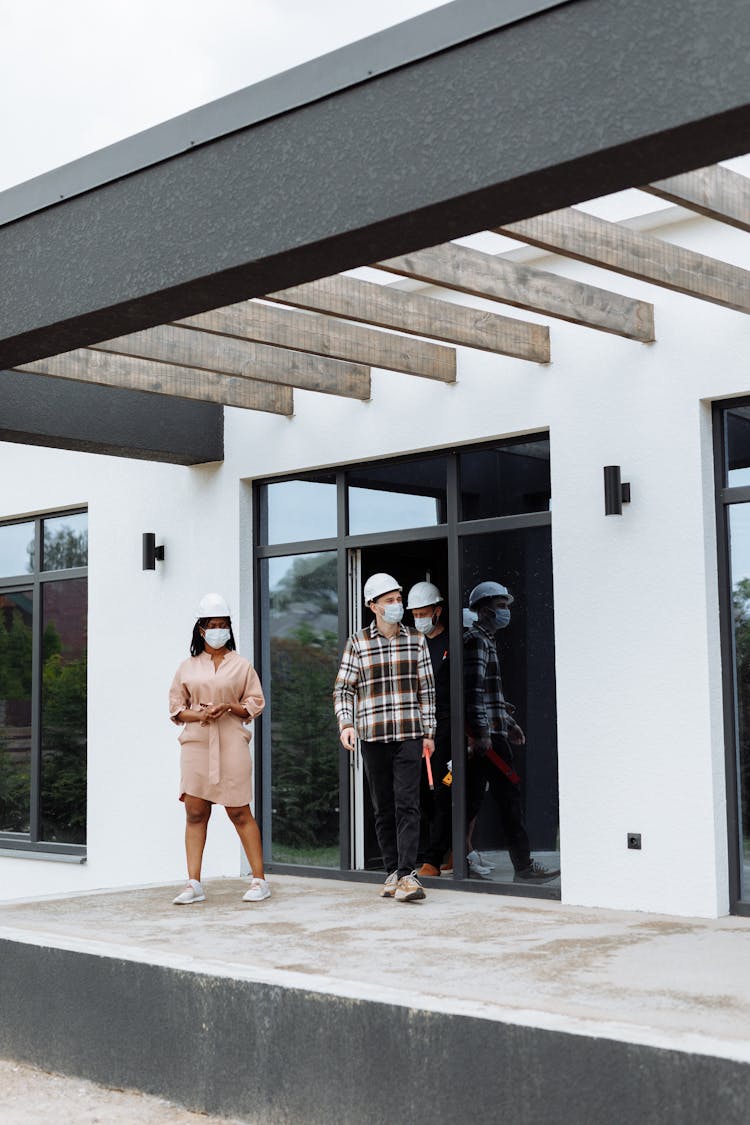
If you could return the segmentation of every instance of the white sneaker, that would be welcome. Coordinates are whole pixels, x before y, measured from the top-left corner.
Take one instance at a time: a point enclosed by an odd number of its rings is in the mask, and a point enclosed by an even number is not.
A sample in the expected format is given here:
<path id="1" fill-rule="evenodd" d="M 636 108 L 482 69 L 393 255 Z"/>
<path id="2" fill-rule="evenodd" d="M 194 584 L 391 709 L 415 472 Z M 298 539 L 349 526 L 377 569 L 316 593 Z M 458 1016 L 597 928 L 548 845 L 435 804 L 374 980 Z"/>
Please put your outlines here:
<path id="1" fill-rule="evenodd" d="M 206 897 L 200 882 L 195 880 L 188 880 L 186 888 L 174 898 L 173 903 L 178 905 L 189 904 L 204 901 Z"/>
<path id="2" fill-rule="evenodd" d="M 491 874 L 492 868 L 482 862 L 482 857 L 475 851 L 471 851 L 467 856 L 467 861 L 470 871 L 481 876 L 485 876 Z"/>
<path id="3" fill-rule="evenodd" d="M 384 884 L 379 893 L 380 897 L 389 898 L 394 898 L 396 889 L 398 882 L 398 874 L 395 870 L 387 876 Z"/>
<path id="4" fill-rule="evenodd" d="M 475 858 L 475 862 L 484 867 L 486 867 L 490 870 L 494 870 L 495 865 L 490 862 L 483 854 L 475 850 L 468 854 Z"/>
<path id="5" fill-rule="evenodd" d="M 271 894 L 271 890 L 269 884 L 265 879 L 253 878 L 250 887 L 242 897 L 244 901 L 260 901 L 268 898 Z"/>

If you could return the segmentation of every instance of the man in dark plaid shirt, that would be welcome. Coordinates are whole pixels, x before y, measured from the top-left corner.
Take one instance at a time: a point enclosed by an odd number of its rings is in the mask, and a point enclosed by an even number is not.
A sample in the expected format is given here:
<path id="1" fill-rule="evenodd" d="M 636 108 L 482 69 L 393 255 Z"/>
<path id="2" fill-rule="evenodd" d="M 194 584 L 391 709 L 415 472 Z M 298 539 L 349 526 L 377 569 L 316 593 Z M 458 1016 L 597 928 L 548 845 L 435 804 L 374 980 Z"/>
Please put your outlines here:
<path id="1" fill-rule="evenodd" d="M 420 829 L 420 786 L 422 757 L 433 753 L 435 729 L 435 694 L 432 664 L 425 637 L 400 623 L 403 616 L 402 588 L 391 575 L 380 573 L 369 578 L 364 587 L 365 601 L 375 617 L 370 625 L 348 639 L 334 687 L 334 704 L 343 746 L 353 752 L 359 735 L 364 766 L 374 808 L 376 832 L 387 876 L 381 896 L 409 902 L 426 897 L 415 873 Z"/>
<path id="2" fill-rule="evenodd" d="M 475 587 L 469 597 L 469 607 L 477 613 L 477 622 L 464 633 L 464 682 L 465 722 L 470 754 L 467 776 L 468 804 L 467 821 L 477 815 L 487 785 L 498 806 L 514 871 L 514 882 L 543 882 L 559 876 L 559 870 L 549 870 L 531 858 L 520 793 L 520 778 L 516 772 L 511 744 L 524 745 L 526 740 L 522 729 L 512 716 L 512 709 L 504 698 L 495 639 L 496 632 L 510 624 L 512 596 L 503 584 L 486 580 Z"/>

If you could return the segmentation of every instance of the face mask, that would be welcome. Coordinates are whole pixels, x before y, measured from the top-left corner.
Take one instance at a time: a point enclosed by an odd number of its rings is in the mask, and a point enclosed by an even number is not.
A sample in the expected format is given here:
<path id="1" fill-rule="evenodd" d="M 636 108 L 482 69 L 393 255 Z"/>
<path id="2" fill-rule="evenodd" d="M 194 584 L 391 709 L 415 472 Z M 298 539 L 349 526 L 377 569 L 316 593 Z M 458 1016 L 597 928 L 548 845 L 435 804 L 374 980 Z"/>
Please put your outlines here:
<path id="1" fill-rule="evenodd" d="M 220 649 L 226 645 L 230 638 L 230 630 L 226 628 L 205 629 L 204 637 L 205 643 L 214 649 Z"/>
<path id="2" fill-rule="evenodd" d="M 511 618 L 511 611 L 507 608 L 495 608 L 495 619 L 498 630 L 504 628 L 509 625 Z"/>
<path id="3" fill-rule="evenodd" d="M 386 623 L 391 624 L 396 624 L 402 621 L 404 608 L 402 603 L 393 603 L 385 606 L 383 610 L 383 618 Z"/>
<path id="4" fill-rule="evenodd" d="M 414 618 L 414 627 L 421 633 L 426 635 L 430 633 L 435 626 L 432 618 Z"/>

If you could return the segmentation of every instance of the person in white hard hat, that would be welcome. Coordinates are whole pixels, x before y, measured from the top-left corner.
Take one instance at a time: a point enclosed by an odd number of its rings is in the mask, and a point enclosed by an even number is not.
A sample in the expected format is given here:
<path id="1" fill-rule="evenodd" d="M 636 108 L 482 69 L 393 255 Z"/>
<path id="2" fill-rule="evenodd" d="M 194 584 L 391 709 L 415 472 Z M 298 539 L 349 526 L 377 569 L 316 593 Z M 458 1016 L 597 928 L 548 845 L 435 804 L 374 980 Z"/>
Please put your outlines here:
<path id="1" fill-rule="evenodd" d="M 402 588 L 390 574 L 378 573 L 366 580 L 363 599 L 374 615 L 372 623 L 348 639 L 334 687 L 334 705 L 343 747 L 353 752 L 358 735 L 375 815 L 375 828 L 387 877 L 380 896 L 408 902 L 426 897 L 415 871 L 419 843 L 421 758 L 434 751 L 435 719 L 435 692 L 430 655 L 423 635 L 402 625 L 403 611 Z"/>
<path id="2" fill-rule="evenodd" d="M 200 878 L 208 823 L 214 803 L 223 805 L 237 832 L 252 871 L 252 881 L 242 900 L 254 902 L 269 898 L 271 891 L 265 879 L 260 831 L 249 807 L 252 796 L 252 761 L 249 749 L 251 735 L 245 724 L 261 713 L 266 704 L 259 679 L 249 662 L 237 653 L 229 607 L 221 594 L 210 593 L 201 598 L 190 644 L 190 657 L 179 665 L 169 692 L 170 719 L 183 727 L 178 739 L 181 745 L 180 800 L 184 802 L 186 815 L 185 841 L 188 873 L 187 886 L 173 901 L 180 906 L 206 900 Z"/>
<path id="3" fill-rule="evenodd" d="M 499 810 L 514 871 L 514 882 L 543 882 L 559 876 L 559 870 L 550 870 L 532 859 L 520 796 L 520 778 L 516 771 L 511 743 L 521 746 L 526 742 L 523 730 L 513 717 L 513 709 L 504 698 L 495 638 L 498 631 L 508 626 L 511 619 L 510 605 L 515 601 L 506 586 L 494 581 L 484 581 L 475 586 L 469 597 L 469 608 L 477 613 L 477 623 L 464 633 L 464 676 L 465 722 L 470 752 L 473 757 L 472 769 L 479 774 L 481 796 L 487 783 Z"/>
<path id="4" fill-rule="evenodd" d="M 436 724 L 435 751 L 431 759 L 431 766 L 434 783 L 433 793 L 427 790 L 424 775 L 422 789 L 423 796 L 422 807 L 426 814 L 429 829 L 428 842 L 418 875 L 435 877 L 441 874 L 441 864 L 451 849 L 452 827 L 451 788 L 442 781 L 449 774 L 449 763 L 452 757 L 450 731 L 450 685 L 448 635 L 444 617 L 444 600 L 438 587 L 430 581 L 419 581 L 409 590 L 406 609 L 412 613 L 415 629 L 425 636 L 430 654 L 435 682 L 436 702 Z"/>

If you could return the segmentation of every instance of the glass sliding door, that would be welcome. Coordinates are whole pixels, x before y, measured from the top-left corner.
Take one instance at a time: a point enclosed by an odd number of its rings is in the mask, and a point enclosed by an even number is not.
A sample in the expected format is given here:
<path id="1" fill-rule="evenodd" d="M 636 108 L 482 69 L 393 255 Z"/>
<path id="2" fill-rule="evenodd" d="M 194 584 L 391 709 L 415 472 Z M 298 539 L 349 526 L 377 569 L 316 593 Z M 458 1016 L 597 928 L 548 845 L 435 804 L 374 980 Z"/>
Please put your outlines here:
<path id="1" fill-rule="evenodd" d="M 504 744 L 499 752 L 502 762 L 478 758 L 469 748 L 466 761 L 467 821 L 471 851 L 479 853 L 489 871 L 470 873 L 486 881 L 514 882 L 515 836 L 521 829 L 534 860 L 555 871 L 560 869 L 555 676 L 552 583 L 551 533 L 549 525 L 465 536 L 461 539 L 462 577 L 465 605 L 473 587 L 486 580 L 502 583 L 513 597 L 510 624 L 494 635 L 503 692 L 526 739 L 525 746 Z M 472 670 L 467 663 L 464 668 L 466 693 L 472 687 Z"/>
<path id="2" fill-rule="evenodd" d="M 256 757 L 261 822 L 267 861 L 280 865 L 347 870 L 376 878 L 382 867 L 368 787 L 363 781 L 360 756 L 341 749 L 331 695 L 346 637 L 372 619 L 363 602 L 363 581 L 376 571 L 393 574 L 406 595 L 414 583 L 429 581 L 441 590 L 443 630 L 433 647 L 450 699 L 443 697 L 441 757 L 439 803 L 424 773 L 421 840 L 418 861 L 436 867 L 433 853 L 441 851 L 442 884 L 478 878 L 467 866 L 466 820 L 474 821 L 472 847 L 485 849 L 493 868 L 482 881 L 501 893 L 510 893 L 515 871 L 508 857 L 508 820 L 485 793 L 487 778 L 476 786 L 477 807 L 470 817 L 466 742 L 463 730 L 463 612 L 471 587 L 489 577 L 510 585 L 516 598 L 513 626 L 501 641 L 503 679 L 528 736 L 529 750 L 518 752 L 519 793 L 533 857 L 548 868 L 559 869 L 557 760 L 551 541 L 549 439 L 545 433 L 508 440 L 311 472 L 289 479 L 258 482 L 254 490 L 256 508 L 257 640 L 261 676 L 268 703 L 258 725 L 263 752 Z M 558 879 L 547 886 L 525 884 L 519 893 L 558 898 Z M 412 613 L 407 611 L 404 624 L 413 626 Z"/>
<path id="3" fill-rule="evenodd" d="M 750 900 L 750 503 L 732 505 L 729 512 L 730 574 L 733 662 L 734 666 L 734 702 L 736 737 L 740 863 L 740 899 Z"/>
<path id="4" fill-rule="evenodd" d="M 263 562 L 263 627 L 268 648 L 268 673 L 264 679 L 270 722 L 271 858 L 274 862 L 327 867 L 339 867 L 339 740 L 330 695 L 338 664 L 337 552 L 274 557 Z"/>

